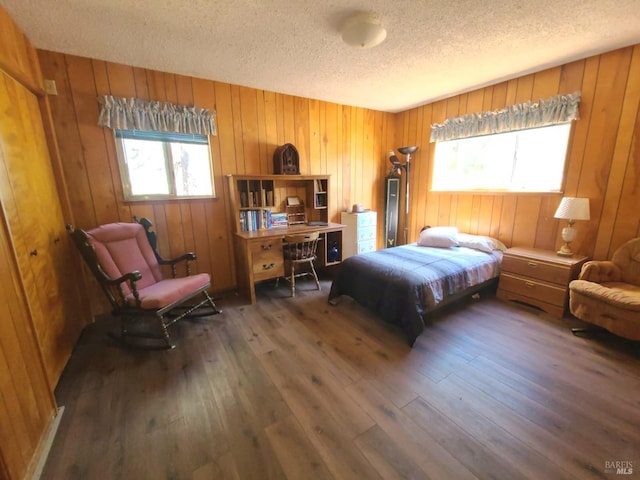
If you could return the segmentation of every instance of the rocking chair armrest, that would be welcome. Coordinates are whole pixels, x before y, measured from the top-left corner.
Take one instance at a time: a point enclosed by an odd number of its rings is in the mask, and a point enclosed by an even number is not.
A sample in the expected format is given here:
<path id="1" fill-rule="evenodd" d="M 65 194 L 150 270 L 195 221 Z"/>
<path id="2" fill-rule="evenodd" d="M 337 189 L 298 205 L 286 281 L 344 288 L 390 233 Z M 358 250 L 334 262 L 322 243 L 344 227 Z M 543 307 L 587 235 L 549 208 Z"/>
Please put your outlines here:
<path id="1" fill-rule="evenodd" d="M 127 281 L 131 281 L 134 286 L 135 284 L 134 282 L 138 281 L 142 278 L 142 274 L 137 270 L 128 273 L 116 279 L 107 278 L 105 282 L 111 285 L 118 285 Z"/>
<path id="2" fill-rule="evenodd" d="M 184 254 L 181 256 L 174 259 L 158 259 L 158 263 L 161 265 L 174 265 L 180 262 L 185 261 L 192 261 L 196 260 L 197 257 L 195 253 L 191 252 Z"/>

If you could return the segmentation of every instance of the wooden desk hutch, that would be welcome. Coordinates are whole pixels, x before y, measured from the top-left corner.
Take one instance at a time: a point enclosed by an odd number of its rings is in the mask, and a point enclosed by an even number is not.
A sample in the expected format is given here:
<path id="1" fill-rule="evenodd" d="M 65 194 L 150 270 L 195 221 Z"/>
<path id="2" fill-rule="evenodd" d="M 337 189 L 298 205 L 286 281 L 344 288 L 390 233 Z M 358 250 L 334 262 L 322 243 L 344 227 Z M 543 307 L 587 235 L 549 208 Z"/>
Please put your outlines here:
<path id="1" fill-rule="evenodd" d="M 322 233 L 318 248 L 317 266 L 324 267 L 340 263 L 341 257 L 335 260 L 328 253 L 334 242 L 342 253 L 342 232 L 344 225 L 329 222 L 330 177 L 325 175 L 228 175 L 230 203 L 233 219 L 235 260 L 238 289 L 240 294 L 249 300 L 252 304 L 256 302 L 255 283 L 284 276 L 284 262 L 282 252 L 282 242 L 285 235 L 316 231 Z M 271 226 L 274 214 L 287 214 L 287 197 L 297 197 L 300 203 L 295 210 L 289 209 L 289 220 L 295 220 L 295 224 L 282 227 Z"/>

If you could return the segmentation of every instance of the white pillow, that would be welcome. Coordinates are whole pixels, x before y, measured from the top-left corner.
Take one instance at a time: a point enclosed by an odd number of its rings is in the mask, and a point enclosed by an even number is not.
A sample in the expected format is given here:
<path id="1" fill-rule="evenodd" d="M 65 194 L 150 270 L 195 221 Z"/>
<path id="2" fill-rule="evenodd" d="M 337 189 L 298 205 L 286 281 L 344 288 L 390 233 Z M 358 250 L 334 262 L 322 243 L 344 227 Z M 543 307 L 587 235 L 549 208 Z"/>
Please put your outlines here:
<path id="1" fill-rule="evenodd" d="M 507 247 L 500 241 L 492 237 L 462 233 L 458 233 L 457 238 L 459 246 L 475 249 L 487 253 L 491 253 L 495 250 L 505 251 Z"/>
<path id="2" fill-rule="evenodd" d="M 446 248 L 456 246 L 458 246 L 458 238 L 457 240 L 458 231 L 458 227 L 443 226 L 438 227 L 433 227 L 427 228 L 420 233 L 420 237 L 417 244 L 421 246 Z"/>

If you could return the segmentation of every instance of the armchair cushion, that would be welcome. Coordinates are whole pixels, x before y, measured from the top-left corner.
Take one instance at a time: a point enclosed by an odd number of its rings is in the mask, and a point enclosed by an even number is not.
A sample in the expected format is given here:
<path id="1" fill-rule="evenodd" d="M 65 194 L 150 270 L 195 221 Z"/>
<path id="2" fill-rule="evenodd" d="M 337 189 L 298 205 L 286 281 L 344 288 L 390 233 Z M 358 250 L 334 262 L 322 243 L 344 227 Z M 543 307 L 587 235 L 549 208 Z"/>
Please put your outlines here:
<path id="1" fill-rule="evenodd" d="M 600 283 L 607 282 L 617 282 L 621 281 L 622 273 L 619 267 L 611 261 L 589 261 L 584 264 L 579 275 L 579 279 L 591 282 L 596 282 Z"/>

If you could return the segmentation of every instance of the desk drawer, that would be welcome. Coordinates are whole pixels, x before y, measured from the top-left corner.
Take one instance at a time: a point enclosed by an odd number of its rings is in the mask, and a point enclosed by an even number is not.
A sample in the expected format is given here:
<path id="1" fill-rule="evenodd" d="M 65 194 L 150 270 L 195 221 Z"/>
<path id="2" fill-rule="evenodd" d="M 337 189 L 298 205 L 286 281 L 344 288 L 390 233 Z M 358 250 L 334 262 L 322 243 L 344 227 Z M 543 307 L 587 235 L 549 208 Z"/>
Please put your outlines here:
<path id="1" fill-rule="evenodd" d="M 284 263 L 282 249 L 282 240 L 281 237 L 267 239 L 251 242 L 250 246 L 252 262 L 252 268 L 255 281 L 277 277 L 284 274 Z"/>
<path id="2" fill-rule="evenodd" d="M 566 266 L 536 260 L 505 255 L 502 262 L 502 271 L 506 273 L 510 273 L 519 275 L 560 285 L 567 286 L 571 278 L 571 269 Z"/>
<path id="3" fill-rule="evenodd" d="M 538 281 L 533 279 L 507 273 L 503 273 L 500 277 L 499 284 L 499 289 L 509 292 L 513 292 L 522 296 L 529 297 L 552 305 L 564 307 L 567 293 L 567 288 L 552 284 Z"/>

